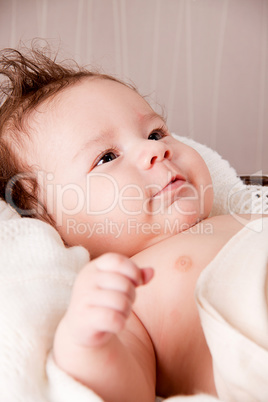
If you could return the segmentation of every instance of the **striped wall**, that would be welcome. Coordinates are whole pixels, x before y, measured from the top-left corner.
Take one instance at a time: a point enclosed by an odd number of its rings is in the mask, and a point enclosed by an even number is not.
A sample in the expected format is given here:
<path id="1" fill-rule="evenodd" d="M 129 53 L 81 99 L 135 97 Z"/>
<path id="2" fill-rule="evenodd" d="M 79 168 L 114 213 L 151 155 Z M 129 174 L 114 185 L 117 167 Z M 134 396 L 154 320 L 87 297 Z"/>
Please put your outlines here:
<path id="1" fill-rule="evenodd" d="M 189 136 L 215 149 L 234 166 L 239 174 L 268 173 L 268 0 L 0 0 L 0 47 L 16 47 L 20 39 L 28 45 L 33 37 L 49 38 L 56 47 L 61 46 L 60 57 L 73 57 L 80 63 L 96 66 L 121 78 L 133 81 L 156 109 L 164 108 L 170 129 L 181 135 Z"/>

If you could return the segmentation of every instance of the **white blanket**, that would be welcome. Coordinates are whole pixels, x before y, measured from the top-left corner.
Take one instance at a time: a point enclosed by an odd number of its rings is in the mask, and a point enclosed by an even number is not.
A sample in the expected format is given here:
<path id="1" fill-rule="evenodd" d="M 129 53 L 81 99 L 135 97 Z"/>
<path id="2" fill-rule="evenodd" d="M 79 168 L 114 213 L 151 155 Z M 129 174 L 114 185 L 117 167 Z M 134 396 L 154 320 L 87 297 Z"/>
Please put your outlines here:
<path id="1" fill-rule="evenodd" d="M 80 247 L 65 248 L 57 232 L 50 226 L 37 220 L 18 217 L 2 200 L 0 206 L 0 317 L 0 402 L 93 402 L 102 401 L 99 397 L 57 368 L 52 359 L 50 352 L 55 329 L 67 306 L 73 282 L 80 269 L 89 259 L 88 251 Z M 226 161 L 222 160 L 219 155 L 208 148 L 185 138 L 179 138 L 196 148 L 205 159 L 211 172 L 215 191 L 215 199 L 212 214 L 228 213 L 230 205 L 233 213 L 250 212 L 260 212 L 268 209 L 264 197 L 255 197 L 256 192 L 262 192 L 261 188 L 251 190 L 238 179 L 235 172 Z M 188 397 L 187 401 L 192 399 L 199 402 L 212 401 L 216 399 L 204 395 Z M 169 400 L 183 402 L 183 397 L 169 398 Z"/>
<path id="2" fill-rule="evenodd" d="M 202 324 L 208 345 L 213 357 L 214 376 L 218 394 L 223 401 L 264 402 L 268 402 L 268 264 L 268 217 L 250 222 L 225 245 L 214 259 L 206 268 L 199 277 L 196 288 L 196 297 Z"/>
<path id="3" fill-rule="evenodd" d="M 71 288 L 78 271 L 89 259 L 86 249 L 75 247 L 70 249 L 66 249 L 56 231 L 48 225 L 36 220 L 18 218 L 1 221 L 0 228 L 0 359 L 0 401 L 10 402 L 77 401 L 74 392 L 72 398 L 68 400 L 65 388 L 60 400 L 54 394 L 61 385 L 56 376 L 50 374 L 53 368 L 46 373 L 46 365 L 47 357 L 52 345 L 53 336 L 55 329 L 65 310 L 69 299 Z M 66 381 L 67 386 L 72 381 Z M 54 385 L 57 380 L 58 384 Z"/>

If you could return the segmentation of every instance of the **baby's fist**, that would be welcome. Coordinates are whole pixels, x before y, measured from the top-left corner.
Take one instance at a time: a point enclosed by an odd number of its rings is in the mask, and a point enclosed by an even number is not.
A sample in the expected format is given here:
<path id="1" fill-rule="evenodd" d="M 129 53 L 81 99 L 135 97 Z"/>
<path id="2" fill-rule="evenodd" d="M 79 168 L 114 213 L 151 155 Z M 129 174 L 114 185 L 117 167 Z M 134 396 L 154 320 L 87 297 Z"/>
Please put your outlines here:
<path id="1" fill-rule="evenodd" d="M 124 327 L 127 319 L 131 311 L 132 305 L 135 299 L 135 288 L 150 281 L 153 275 L 153 270 L 150 268 L 141 269 L 136 266 L 133 261 L 123 255 L 112 253 L 107 253 L 89 263 L 85 267 L 80 273 L 75 283 L 69 308 L 65 317 L 72 335 L 77 343 L 81 346 L 90 347 L 100 346 L 107 342 L 114 334 L 118 334 Z"/>

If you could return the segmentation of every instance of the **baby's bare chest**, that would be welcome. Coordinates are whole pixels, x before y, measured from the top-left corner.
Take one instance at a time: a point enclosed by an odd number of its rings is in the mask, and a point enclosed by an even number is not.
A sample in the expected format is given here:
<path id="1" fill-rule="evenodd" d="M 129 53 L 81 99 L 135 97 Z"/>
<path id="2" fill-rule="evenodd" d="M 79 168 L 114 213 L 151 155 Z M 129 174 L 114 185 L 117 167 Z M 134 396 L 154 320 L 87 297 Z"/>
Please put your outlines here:
<path id="1" fill-rule="evenodd" d="M 188 336 L 189 331 L 200 326 L 194 295 L 197 281 L 201 273 L 214 258 L 231 237 L 239 230 L 239 226 L 235 224 L 230 219 L 230 224 L 225 225 L 225 230 L 222 230 L 222 221 L 218 218 L 196 225 L 193 229 L 167 239 L 145 250 L 132 259 L 140 266 L 144 267 L 149 266 L 154 268 L 155 274 L 150 283 L 137 289 L 137 297 L 133 309 L 147 330 L 154 343 L 161 344 L 163 337 L 171 341 L 179 336 Z"/>
<path id="2" fill-rule="evenodd" d="M 178 374 L 185 363 L 185 356 L 196 355 L 202 356 L 201 370 L 208 372 L 207 378 L 213 377 L 212 373 L 211 358 L 202 329 L 195 299 L 196 284 L 201 273 L 225 245 L 239 230 L 240 226 L 230 220 L 230 224 L 225 225 L 223 230 L 223 219 L 215 219 L 211 228 L 206 227 L 206 234 L 202 226 L 197 227 L 192 231 L 172 237 L 144 251 L 133 258 L 140 267 L 151 266 L 156 271 L 153 280 L 148 284 L 137 289 L 137 296 L 134 306 L 134 310 L 149 335 L 155 351 L 157 365 L 156 370 L 159 383 L 170 388 L 178 390 L 182 386 L 178 382 Z M 199 349 L 195 350 L 198 344 Z"/>
<path id="3" fill-rule="evenodd" d="M 200 238 L 195 237 L 190 245 L 188 239 L 183 239 L 179 244 L 175 244 L 175 241 L 169 243 L 169 247 L 160 245 L 158 246 L 157 251 L 150 259 L 150 264 L 146 261 L 142 262 L 138 261 L 139 266 L 150 266 L 154 268 L 154 277 L 149 284 L 137 289 L 137 295 L 134 307 L 135 312 L 146 328 L 155 346 L 163 342 L 163 339 L 172 341 L 175 336 L 177 340 L 177 333 L 182 334 L 187 332 L 189 326 L 192 326 L 193 320 L 197 322 L 198 318 L 194 295 L 197 281 L 202 271 L 214 257 L 217 253 L 218 249 L 214 238 L 210 248 L 204 252 L 204 245 Z M 174 342 L 164 342 L 167 345 L 174 345 Z"/>

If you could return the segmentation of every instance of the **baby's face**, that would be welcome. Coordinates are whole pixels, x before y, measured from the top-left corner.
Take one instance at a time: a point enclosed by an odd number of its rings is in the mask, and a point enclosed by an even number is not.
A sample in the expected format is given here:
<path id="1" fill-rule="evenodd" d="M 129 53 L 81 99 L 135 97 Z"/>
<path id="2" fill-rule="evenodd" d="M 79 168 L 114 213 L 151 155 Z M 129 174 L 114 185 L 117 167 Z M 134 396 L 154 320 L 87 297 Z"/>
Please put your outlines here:
<path id="1" fill-rule="evenodd" d="M 81 244 L 88 249 L 93 257 L 108 251 L 120 252 L 130 256 L 163 239 L 189 227 L 207 216 L 211 210 L 213 194 L 210 175 L 206 165 L 197 152 L 176 140 L 170 135 L 163 119 L 155 113 L 145 100 L 133 90 L 119 83 L 105 79 L 87 78 L 79 83 L 69 87 L 39 107 L 33 114 L 30 122 L 31 142 L 27 149 L 27 163 L 39 170 L 40 197 L 56 222 L 58 230 L 68 245 Z"/>

